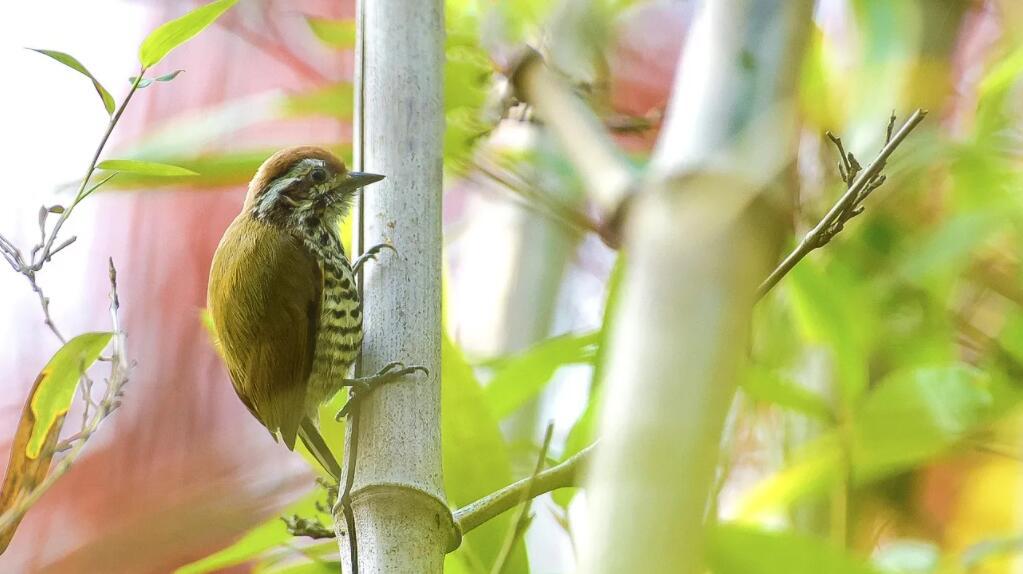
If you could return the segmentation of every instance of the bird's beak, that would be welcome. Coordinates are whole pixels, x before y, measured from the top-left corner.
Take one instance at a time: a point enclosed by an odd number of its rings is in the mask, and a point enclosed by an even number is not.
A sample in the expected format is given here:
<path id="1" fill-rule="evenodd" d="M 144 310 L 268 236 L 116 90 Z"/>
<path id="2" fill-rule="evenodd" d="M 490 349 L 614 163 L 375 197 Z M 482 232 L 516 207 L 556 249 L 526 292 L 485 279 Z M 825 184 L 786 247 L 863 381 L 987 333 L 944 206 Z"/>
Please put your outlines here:
<path id="1" fill-rule="evenodd" d="M 340 190 L 347 191 L 353 191 L 378 181 L 382 180 L 386 176 L 377 174 L 353 171 L 349 171 L 341 183 Z"/>

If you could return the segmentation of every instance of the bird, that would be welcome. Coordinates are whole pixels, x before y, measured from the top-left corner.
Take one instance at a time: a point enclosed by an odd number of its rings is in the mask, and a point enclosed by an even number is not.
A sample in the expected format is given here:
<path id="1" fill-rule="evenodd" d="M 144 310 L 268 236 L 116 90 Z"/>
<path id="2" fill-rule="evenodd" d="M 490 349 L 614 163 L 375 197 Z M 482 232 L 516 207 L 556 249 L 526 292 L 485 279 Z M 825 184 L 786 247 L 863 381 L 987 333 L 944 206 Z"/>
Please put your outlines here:
<path id="1" fill-rule="evenodd" d="M 352 378 L 348 375 L 362 348 L 362 303 L 355 279 L 362 266 L 386 248 L 396 252 L 389 244 L 374 245 L 353 263 L 346 256 L 339 234 L 341 221 L 348 215 L 359 189 L 385 178 L 381 175 L 348 170 L 342 161 L 326 149 L 314 146 L 297 146 L 279 150 L 261 164 L 250 183 L 240 212 L 228 227 L 213 255 L 206 304 L 214 327 L 215 343 L 226 364 L 235 392 L 251 414 L 292 451 L 299 436 L 320 465 L 338 481 L 342 475 L 340 467 L 318 429 L 318 407 L 346 386 L 350 393 L 348 408 L 375 386 L 426 369 L 393 361 L 372 376 Z"/>

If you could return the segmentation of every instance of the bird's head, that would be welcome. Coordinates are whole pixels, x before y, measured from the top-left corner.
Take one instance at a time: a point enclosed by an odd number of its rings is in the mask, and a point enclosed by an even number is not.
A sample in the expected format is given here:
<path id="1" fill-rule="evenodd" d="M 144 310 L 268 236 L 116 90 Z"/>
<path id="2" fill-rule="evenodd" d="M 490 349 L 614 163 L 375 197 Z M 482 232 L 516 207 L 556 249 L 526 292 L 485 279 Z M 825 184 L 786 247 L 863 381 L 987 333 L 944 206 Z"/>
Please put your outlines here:
<path id="1" fill-rule="evenodd" d="M 315 224 L 335 225 L 346 214 L 353 203 L 356 191 L 363 186 L 381 180 L 384 176 L 347 170 L 343 162 L 327 150 L 313 146 L 299 146 L 284 149 L 274 154 L 262 164 L 250 183 L 243 208 L 259 220 L 288 227 Z"/>

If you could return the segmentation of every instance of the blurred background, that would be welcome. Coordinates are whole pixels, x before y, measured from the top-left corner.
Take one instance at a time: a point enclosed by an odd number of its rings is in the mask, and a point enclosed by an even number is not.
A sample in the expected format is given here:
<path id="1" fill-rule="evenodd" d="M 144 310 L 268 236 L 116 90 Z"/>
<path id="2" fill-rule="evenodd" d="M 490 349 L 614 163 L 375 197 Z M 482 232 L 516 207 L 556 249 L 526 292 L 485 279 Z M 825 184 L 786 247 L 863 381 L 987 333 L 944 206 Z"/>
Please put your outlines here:
<path id="1" fill-rule="evenodd" d="M 1013 0 L 819 0 L 800 87 L 802 134 L 791 196 L 793 241 L 817 221 L 844 189 L 825 130 L 832 130 L 865 165 L 882 145 L 888 116 L 926 107 L 932 114 L 889 161 L 888 180 L 842 234 L 806 260 L 757 306 L 750 363 L 729 420 L 718 483 L 716 516 L 840 541 L 853 554 L 891 572 L 1023 572 L 1023 475 L 1021 465 L 1023 343 L 1021 105 L 1023 5 Z M 239 210 L 246 183 L 264 158 L 284 145 L 325 144 L 351 161 L 353 0 L 247 0 L 161 63 L 155 74 L 186 70 L 171 82 L 155 84 L 137 93 L 115 133 L 107 157 L 148 159 L 188 167 L 201 175 L 177 180 L 122 177 L 85 203 L 66 228 L 80 238 L 38 278 L 65 335 L 108 328 L 106 258 L 117 263 L 129 356 L 137 363 L 122 406 L 89 443 L 86 456 L 29 514 L 0 563 L 2 572 L 337 572 L 335 543 L 291 539 L 276 516 L 293 511 L 316 516 L 313 466 L 274 443 L 236 398 L 201 320 L 210 260 L 222 232 Z M 619 256 L 558 145 L 525 107 L 511 100 L 503 71 L 523 41 L 535 45 L 576 88 L 639 167 L 655 141 L 695 3 L 683 0 L 504 1 L 447 0 L 444 234 L 447 335 L 444 369 L 445 478 L 450 503 L 457 507 L 531 472 L 547 421 L 555 424 L 551 460 L 567 458 L 593 440 L 605 309 L 614 298 Z M 137 46 L 152 27 L 199 5 L 188 1 L 41 0 L 5 4 L 0 20 L 0 64 L 8 88 L 0 92 L 1 232 L 23 247 L 36 241 L 38 206 L 67 201 L 107 123 L 88 81 L 25 47 L 55 49 L 73 54 L 120 99 L 137 69 Z M 12 437 L 30 384 L 59 343 L 43 324 L 38 302 L 24 278 L 0 269 L 0 445 Z M 585 525 L 585 495 L 566 490 L 536 500 L 536 519 L 506 572 L 573 572 L 576 535 Z M 508 516 L 473 533 L 447 563 L 451 572 L 488 572 L 511 521 Z M 340 426 L 328 426 L 328 437 L 340 453 Z"/>

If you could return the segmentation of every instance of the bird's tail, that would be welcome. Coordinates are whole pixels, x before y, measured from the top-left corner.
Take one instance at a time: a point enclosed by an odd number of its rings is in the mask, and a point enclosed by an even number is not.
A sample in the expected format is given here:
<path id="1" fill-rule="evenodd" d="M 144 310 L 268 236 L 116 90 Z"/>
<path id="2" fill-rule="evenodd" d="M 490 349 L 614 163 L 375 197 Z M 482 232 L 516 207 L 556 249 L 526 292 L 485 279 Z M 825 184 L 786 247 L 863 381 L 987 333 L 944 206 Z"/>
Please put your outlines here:
<path id="1" fill-rule="evenodd" d="M 322 467 L 336 480 L 340 482 L 342 474 L 342 468 L 328 446 L 312 420 L 308 417 L 304 417 L 300 425 L 298 433 L 300 437 L 310 452 Z"/>

